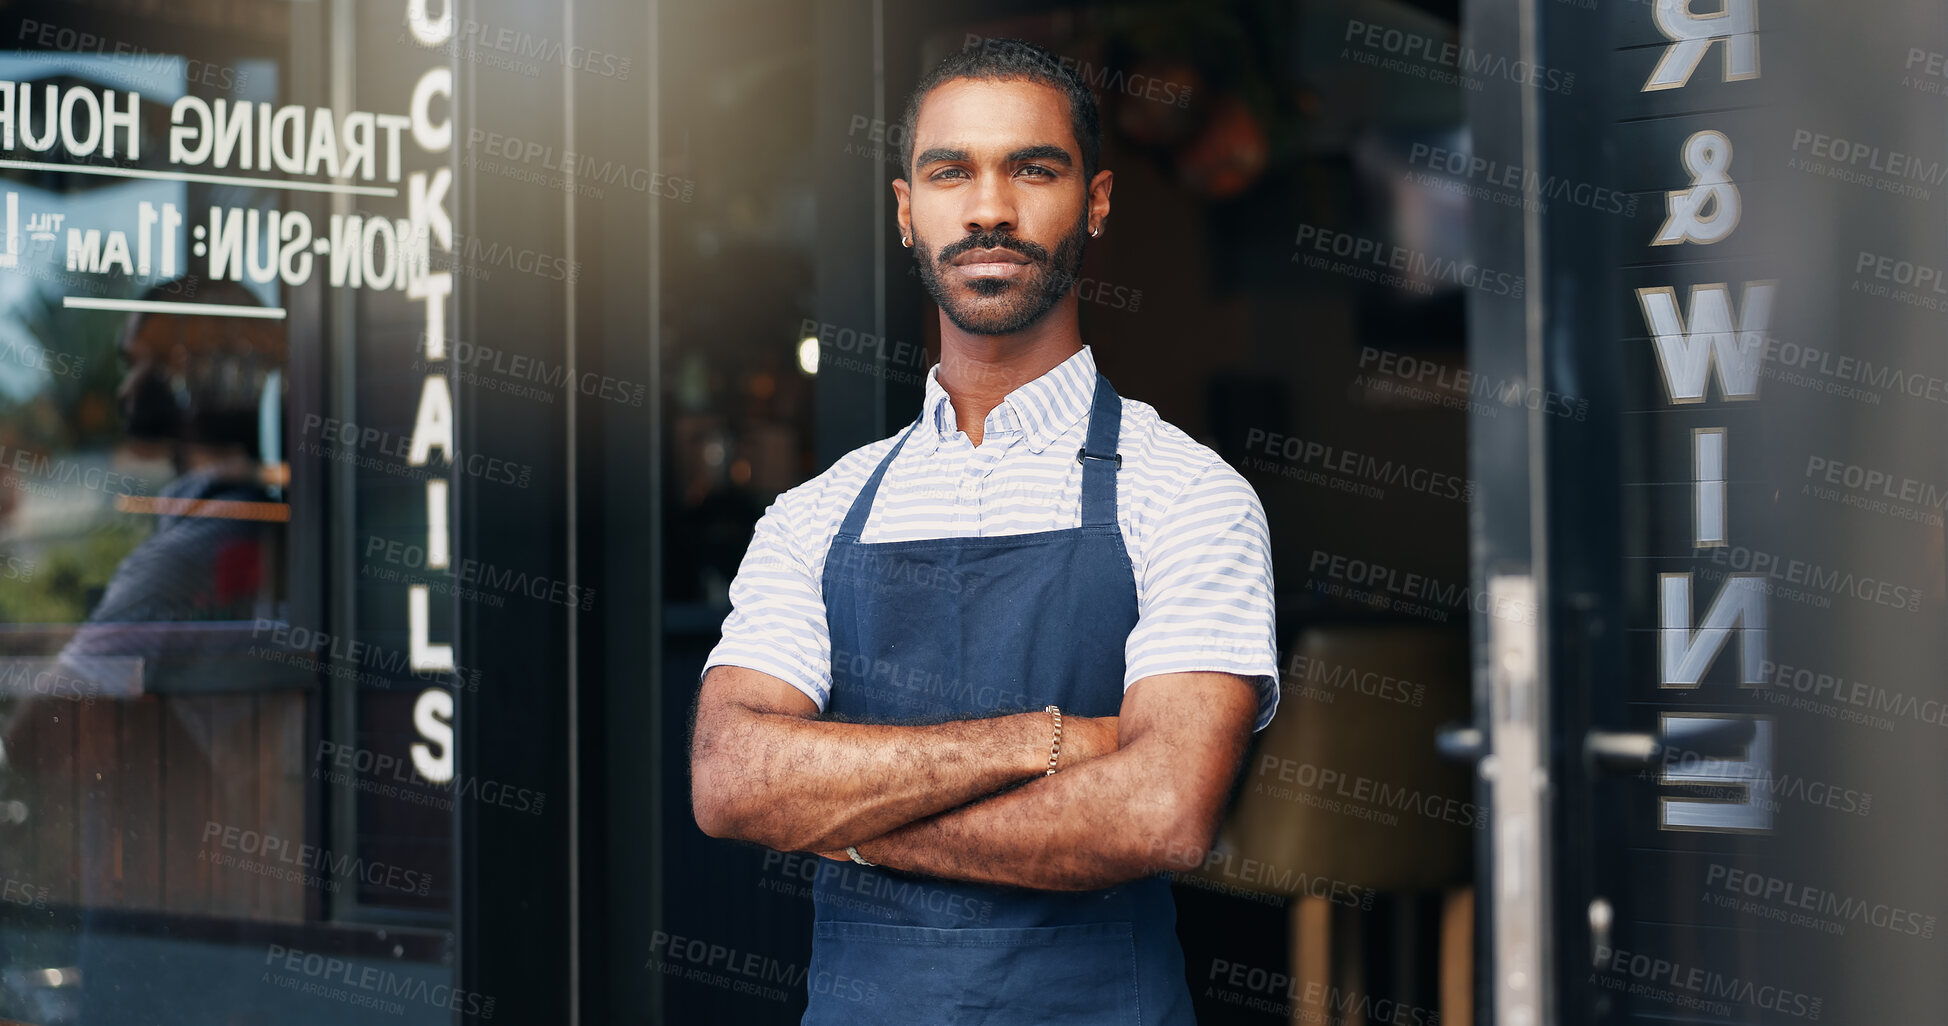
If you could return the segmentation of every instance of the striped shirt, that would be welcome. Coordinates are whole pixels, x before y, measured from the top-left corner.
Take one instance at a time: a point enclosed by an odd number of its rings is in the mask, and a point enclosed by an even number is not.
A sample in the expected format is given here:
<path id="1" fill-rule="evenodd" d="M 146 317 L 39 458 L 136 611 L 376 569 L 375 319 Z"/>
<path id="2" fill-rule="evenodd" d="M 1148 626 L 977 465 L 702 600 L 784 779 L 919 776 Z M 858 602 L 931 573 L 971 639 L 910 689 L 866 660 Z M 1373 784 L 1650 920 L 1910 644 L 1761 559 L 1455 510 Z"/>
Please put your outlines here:
<path id="1" fill-rule="evenodd" d="M 1260 695 L 1255 730 L 1269 724 L 1278 698 L 1272 574 L 1266 518 L 1256 493 L 1234 468 L 1141 402 L 1123 398 L 1117 521 L 1133 565 L 1139 617 L 1126 642 L 1124 688 L 1149 675 L 1215 670 L 1254 679 Z M 950 397 L 937 380 L 938 364 L 928 373 L 923 411 L 927 419 L 889 466 L 862 533 L 862 543 L 1020 534 L 1081 526 L 1081 466 L 1075 455 L 1084 442 L 1098 368 L 1087 346 L 1062 364 L 1012 392 L 987 414 L 978 448 L 958 428 Z M 822 474 L 779 495 L 762 517 L 729 592 L 733 607 L 705 667 L 730 663 L 764 672 L 794 685 L 824 710 L 831 687 L 831 648 L 821 584 L 826 555 L 848 509 L 900 433 L 850 452 Z"/>

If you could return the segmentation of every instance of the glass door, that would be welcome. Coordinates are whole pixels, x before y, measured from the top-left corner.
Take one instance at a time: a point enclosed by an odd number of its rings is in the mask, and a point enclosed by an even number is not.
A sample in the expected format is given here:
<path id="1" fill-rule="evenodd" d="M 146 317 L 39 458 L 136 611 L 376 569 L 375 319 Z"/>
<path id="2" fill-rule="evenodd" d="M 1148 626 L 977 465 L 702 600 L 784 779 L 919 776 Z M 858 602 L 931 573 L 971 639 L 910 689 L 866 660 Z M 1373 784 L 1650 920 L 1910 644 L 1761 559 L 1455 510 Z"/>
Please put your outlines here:
<path id="1" fill-rule="evenodd" d="M 1480 303 L 1470 313 L 1470 359 L 1475 372 L 1525 383 L 1539 399 L 1522 421 L 1490 424 L 1472 438 L 1473 473 L 1483 484 L 1474 522 L 1476 730 L 1449 733 L 1449 748 L 1477 757 L 1478 791 L 1491 811 L 1483 858 L 1485 1002 L 1499 1023 L 1923 1021 L 1942 1000 L 1934 933 L 1948 893 L 1920 853 L 1940 832 L 1943 556 L 1940 233 L 1945 138 L 1939 105 L 1941 13 L 1904 10 L 1867 20 L 1856 11 L 1734 0 L 1701 12 L 1684 3 L 1475 5 L 1465 19 L 1473 53 L 1517 56 L 1543 77 L 1575 75 L 1575 95 L 1539 87 L 1517 107 L 1478 105 L 1469 116 L 1480 155 L 1535 183 L 1542 205 L 1493 213 L 1476 223 L 1479 252 L 1529 268 L 1537 287 L 1520 310 Z M 1555 416 L 1554 395 L 1586 397 L 1586 412 Z"/>

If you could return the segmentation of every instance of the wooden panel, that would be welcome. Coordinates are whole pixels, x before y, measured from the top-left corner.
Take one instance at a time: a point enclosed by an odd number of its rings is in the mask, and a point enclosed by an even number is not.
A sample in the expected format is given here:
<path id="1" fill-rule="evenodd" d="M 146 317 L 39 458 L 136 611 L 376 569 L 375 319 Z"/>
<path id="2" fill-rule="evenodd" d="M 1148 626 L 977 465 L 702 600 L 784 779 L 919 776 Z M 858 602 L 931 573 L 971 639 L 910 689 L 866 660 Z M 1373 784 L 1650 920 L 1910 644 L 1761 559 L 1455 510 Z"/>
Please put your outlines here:
<path id="1" fill-rule="evenodd" d="M 78 705 L 76 775 L 79 798 L 80 848 L 80 902 L 83 906 L 114 908 L 127 906 L 122 876 L 124 833 L 121 818 L 125 804 L 121 791 L 124 780 L 119 754 L 122 714 L 119 702 L 100 700 Z"/>
<path id="2" fill-rule="evenodd" d="M 6 745 L 6 765 L 0 768 L 0 801 L 22 803 L 26 808 L 27 822 L 0 822 L 0 882 L 9 896 L 24 892 L 31 893 L 42 883 L 35 878 L 40 809 L 34 771 L 39 740 L 39 703 L 31 698 L 8 701 L 0 718 L 6 732 L 0 739 Z"/>
<path id="3" fill-rule="evenodd" d="M 306 835 L 307 792 L 304 771 L 304 729 L 307 695 L 299 691 L 265 692 L 258 697 L 256 774 L 259 787 L 257 820 L 265 832 L 296 844 L 317 842 Z M 260 885 L 258 904 L 252 915 L 261 918 L 294 921 L 305 918 L 308 894 L 301 882 L 265 878 Z"/>
<path id="4" fill-rule="evenodd" d="M 223 850 L 216 846 L 205 852 L 201 836 L 207 823 L 212 822 L 210 766 L 207 754 L 211 749 L 215 698 L 196 696 L 176 696 L 163 699 L 160 720 L 160 751 L 161 767 L 159 801 L 162 812 L 163 890 L 161 906 L 164 910 L 189 914 L 207 914 L 211 907 L 211 872 L 207 857 Z"/>
<path id="5" fill-rule="evenodd" d="M 148 696 L 120 703 L 121 735 L 117 792 L 121 803 L 117 814 L 120 836 L 118 871 L 124 907 L 149 910 L 162 908 L 162 837 L 163 809 L 160 799 L 162 698 Z"/>
<path id="6" fill-rule="evenodd" d="M 57 699 L 29 699 L 31 714 L 37 722 L 32 768 L 27 771 L 31 784 L 29 829 L 35 839 L 35 858 L 32 876 L 38 885 L 48 889 L 47 901 L 54 904 L 72 904 L 78 899 L 78 825 L 76 815 L 75 748 L 77 735 L 75 702 Z"/>
<path id="7" fill-rule="evenodd" d="M 43 700 L 20 712 L 8 747 L 16 767 L 8 794 L 29 804 L 30 821 L 0 847 L 0 874 L 35 887 L 48 887 L 48 901 L 79 900 L 83 905 L 296 921 L 323 911 L 302 883 L 213 862 L 225 854 L 302 871 L 296 851 L 306 842 L 308 797 L 302 764 L 307 695 L 299 690 L 240 695 L 159 697 L 86 704 Z M 286 861 L 222 844 L 220 832 L 227 826 L 283 840 L 292 852 Z M 204 840 L 213 822 L 219 837 Z"/>
<path id="8" fill-rule="evenodd" d="M 197 836 L 200 847 L 213 859 L 220 853 L 238 862 L 248 861 L 258 869 L 211 863 L 211 914 L 228 917 L 248 917 L 255 914 L 261 883 L 266 877 L 261 868 L 302 870 L 295 860 L 298 839 L 268 833 L 259 819 L 257 694 L 211 696 L 210 745 L 205 754 L 210 784 L 210 818 L 226 837 L 242 837 L 242 841 L 230 844 L 204 839 L 206 831 L 199 826 Z M 259 839 L 273 836 L 289 845 L 290 851 L 271 852 Z"/>

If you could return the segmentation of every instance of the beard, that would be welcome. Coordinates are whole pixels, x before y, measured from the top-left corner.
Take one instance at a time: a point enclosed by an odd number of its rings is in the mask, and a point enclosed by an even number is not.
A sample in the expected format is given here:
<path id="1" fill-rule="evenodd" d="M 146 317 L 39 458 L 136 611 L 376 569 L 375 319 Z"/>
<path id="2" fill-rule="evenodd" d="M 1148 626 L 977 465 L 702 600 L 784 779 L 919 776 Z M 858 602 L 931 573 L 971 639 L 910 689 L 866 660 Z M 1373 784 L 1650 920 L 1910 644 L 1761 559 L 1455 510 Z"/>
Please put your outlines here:
<path id="1" fill-rule="evenodd" d="M 1015 333 L 1038 321 L 1076 284 L 1087 238 L 1087 210 L 1072 231 L 1058 243 L 1053 254 L 1038 244 L 1001 231 L 974 232 L 947 246 L 936 257 L 915 231 L 914 254 L 921 279 L 929 295 L 957 328 L 974 335 L 1005 335 Z M 973 249 L 1004 249 L 1028 258 L 1031 271 L 1019 279 L 971 279 L 965 284 L 972 297 L 957 296 L 942 271 L 954 257 Z"/>

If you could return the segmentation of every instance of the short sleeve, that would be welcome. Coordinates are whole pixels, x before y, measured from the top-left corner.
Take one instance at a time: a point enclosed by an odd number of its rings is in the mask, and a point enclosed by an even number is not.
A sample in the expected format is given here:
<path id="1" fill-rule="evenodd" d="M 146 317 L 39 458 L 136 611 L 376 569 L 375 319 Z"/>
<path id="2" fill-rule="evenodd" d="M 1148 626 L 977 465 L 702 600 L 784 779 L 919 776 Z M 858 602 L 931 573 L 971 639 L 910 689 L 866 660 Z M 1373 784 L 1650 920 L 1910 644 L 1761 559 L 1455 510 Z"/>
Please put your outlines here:
<path id="1" fill-rule="evenodd" d="M 1278 702 L 1278 677 L 1272 571 L 1266 518 L 1258 496 L 1240 474 L 1220 460 L 1200 471 L 1145 529 L 1142 560 L 1137 570 L 1139 618 L 1127 641 L 1125 688 L 1144 677 L 1175 672 L 1227 672 L 1254 680 L 1260 697 L 1255 731 L 1269 724 Z"/>
<path id="2" fill-rule="evenodd" d="M 779 496 L 761 517 L 728 594 L 733 608 L 723 624 L 721 639 L 708 656 L 705 669 L 722 664 L 742 666 L 778 677 L 805 693 L 823 712 L 830 692 L 830 639 L 820 581 L 813 568 L 818 563 L 799 534 L 807 521 L 801 509 L 810 496 L 796 488 Z"/>

